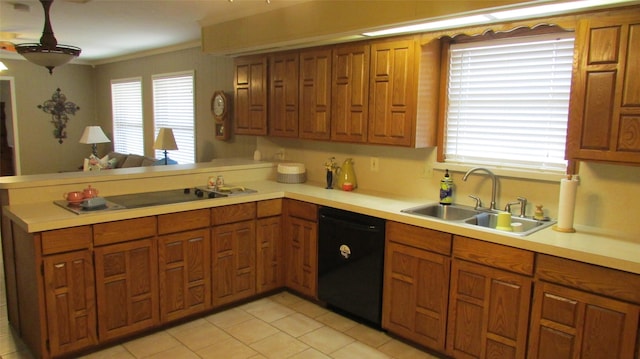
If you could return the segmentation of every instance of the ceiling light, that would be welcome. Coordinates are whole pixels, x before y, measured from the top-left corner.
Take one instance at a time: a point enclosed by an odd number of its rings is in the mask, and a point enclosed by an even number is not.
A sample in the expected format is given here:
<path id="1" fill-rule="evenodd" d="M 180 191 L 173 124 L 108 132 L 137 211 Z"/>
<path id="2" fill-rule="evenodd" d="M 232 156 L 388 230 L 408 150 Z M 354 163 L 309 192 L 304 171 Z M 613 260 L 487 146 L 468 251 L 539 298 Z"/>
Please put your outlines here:
<path id="1" fill-rule="evenodd" d="M 615 4 L 634 3 L 639 0 L 582 0 L 568 2 L 526 7 L 483 14 L 462 16 L 440 20 L 435 20 L 411 25 L 401 26 L 383 30 L 363 33 L 366 36 L 381 36 L 404 33 L 416 33 L 426 31 L 441 30 L 454 28 L 467 25 L 476 25 L 510 19 L 524 18 L 542 15 L 547 15 L 565 13 L 576 10 L 597 7 L 604 7 Z"/>
<path id="2" fill-rule="evenodd" d="M 33 43 L 19 44 L 15 46 L 17 52 L 30 62 L 47 68 L 51 75 L 54 68 L 65 64 L 80 55 L 81 49 L 75 46 L 63 45 L 58 45 L 57 41 L 54 35 L 50 21 L 49 12 L 53 0 L 40 0 L 44 10 L 45 20 L 42 36 L 39 43 Z"/>
<path id="3" fill-rule="evenodd" d="M 403 26 L 384 30 L 362 33 L 366 36 L 380 36 L 403 33 L 424 31 L 450 28 L 458 26 L 475 24 L 484 23 L 490 20 L 490 18 L 484 15 L 471 15 L 473 16 L 468 16 L 448 19 L 433 21 L 418 24 Z"/>
<path id="4" fill-rule="evenodd" d="M 496 12 L 490 14 L 490 16 L 500 20 L 535 16 L 536 15 L 545 15 L 565 12 L 593 7 L 627 2 L 631 0 L 586 0 L 584 1 L 576 1 L 543 5 Z"/>

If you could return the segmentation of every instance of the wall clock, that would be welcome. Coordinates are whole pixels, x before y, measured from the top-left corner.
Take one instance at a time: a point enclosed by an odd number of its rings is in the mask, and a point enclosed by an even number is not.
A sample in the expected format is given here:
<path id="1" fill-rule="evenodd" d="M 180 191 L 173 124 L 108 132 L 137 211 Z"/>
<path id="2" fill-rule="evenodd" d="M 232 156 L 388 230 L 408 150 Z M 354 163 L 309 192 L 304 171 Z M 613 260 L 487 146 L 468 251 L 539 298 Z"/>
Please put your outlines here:
<path id="1" fill-rule="evenodd" d="M 215 91 L 212 97 L 211 102 L 211 110 L 214 118 L 215 128 L 215 138 L 222 140 L 226 140 L 230 137 L 229 110 L 230 106 L 229 99 L 226 94 L 222 91 Z"/>

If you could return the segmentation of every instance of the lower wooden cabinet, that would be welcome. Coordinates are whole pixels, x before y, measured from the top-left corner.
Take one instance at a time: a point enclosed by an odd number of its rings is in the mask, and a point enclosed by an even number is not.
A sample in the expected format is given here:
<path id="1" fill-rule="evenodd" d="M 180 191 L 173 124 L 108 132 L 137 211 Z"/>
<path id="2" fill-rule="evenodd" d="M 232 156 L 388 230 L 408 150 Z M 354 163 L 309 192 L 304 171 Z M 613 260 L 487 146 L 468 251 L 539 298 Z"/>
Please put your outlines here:
<path id="1" fill-rule="evenodd" d="M 275 217 L 261 218 L 256 221 L 257 267 L 257 278 L 256 289 L 257 293 L 261 293 L 280 288 L 284 286 L 283 244 L 282 239 L 282 221 L 280 216 Z"/>
<path id="2" fill-rule="evenodd" d="M 212 230 L 212 278 L 213 296 L 212 301 L 214 307 L 230 303 L 256 294 L 256 258 L 255 219 L 239 222 L 214 226 Z"/>
<path id="3" fill-rule="evenodd" d="M 445 348 L 450 268 L 451 234 L 389 221 L 387 225 L 385 257 L 383 301 L 383 327 L 393 333 L 427 347 L 443 352 Z"/>
<path id="4" fill-rule="evenodd" d="M 86 250 L 53 255 L 44 257 L 44 278 L 48 328 L 49 348 L 52 356 L 57 356 L 79 350 L 97 344 L 96 319 L 96 307 L 92 256 L 90 251 Z"/>
<path id="5" fill-rule="evenodd" d="M 287 287 L 303 295 L 314 298 L 317 297 L 317 264 L 318 238 L 317 207 L 315 204 L 292 200 L 286 200 L 286 213 L 284 233 L 285 237 L 286 276 L 285 281 Z"/>
<path id="6" fill-rule="evenodd" d="M 447 353 L 457 358 L 525 358 L 527 342 L 529 313 L 531 298 L 534 253 L 527 251 L 463 237 L 455 236 L 452 263 L 447 342 Z"/>
<path id="7" fill-rule="evenodd" d="M 158 255 L 155 237 L 94 248 L 96 288 L 98 313 L 98 333 L 101 341 L 107 340 L 151 328 L 159 324 L 158 275 Z"/>
<path id="8" fill-rule="evenodd" d="M 534 305 L 531 318 L 531 334 L 528 358 L 537 358 L 572 359 L 585 358 L 630 359 L 634 358 L 638 330 L 639 306 L 593 294 L 539 281 L 534 288 Z"/>
<path id="9" fill-rule="evenodd" d="M 210 232 L 208 228 L 165 235 L 158 237 L 160 299 L 161 321 L 165 322 L 185 317 L 211 308 L 211 252 Z"/>

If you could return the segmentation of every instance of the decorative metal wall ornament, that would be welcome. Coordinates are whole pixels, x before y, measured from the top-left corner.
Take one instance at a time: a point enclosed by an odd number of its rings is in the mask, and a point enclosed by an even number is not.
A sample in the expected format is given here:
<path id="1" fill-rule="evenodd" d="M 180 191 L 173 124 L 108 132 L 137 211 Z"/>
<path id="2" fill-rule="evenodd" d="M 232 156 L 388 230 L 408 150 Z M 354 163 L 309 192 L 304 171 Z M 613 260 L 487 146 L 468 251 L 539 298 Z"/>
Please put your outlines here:
<path id="1" fill-rule="evenodd" d="M 53 132 L 55 138 L 57 138 L 59 143 L 63 144 L 63 139 L 67 138 L 66 125 L 69 119 L 69 115 L 74 115 L 80 108 L 75 103 L 66 101 L 67 99 L 65 95 L 60 92 L 62 91 L 58 88 L 52 96 L 51 100 L 47 100 L 41 105 L 36 106 L 45 112 L 51 114 L 52 118 L 51 122 L 52 122 L 55 128 Z"/>

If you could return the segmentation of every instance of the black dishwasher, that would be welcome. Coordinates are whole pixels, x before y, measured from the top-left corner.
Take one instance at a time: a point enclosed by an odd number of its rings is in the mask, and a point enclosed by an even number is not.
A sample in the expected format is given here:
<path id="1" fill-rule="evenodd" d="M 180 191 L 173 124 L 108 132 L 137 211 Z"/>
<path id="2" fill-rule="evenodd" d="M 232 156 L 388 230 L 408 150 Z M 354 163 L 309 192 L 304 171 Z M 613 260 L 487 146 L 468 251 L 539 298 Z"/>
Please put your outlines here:
<path id="1" fill-rule="evenodd" d="M 318 277 L 318 293 L 319 299 L 325 302 L 331 307 L 362 319 L 369 324 L 379 328 L 381 324 L 382 294 L 385 229 L 385 220 L 374 217 L 328 207 L 321 207 L 319 211 Z"/>

